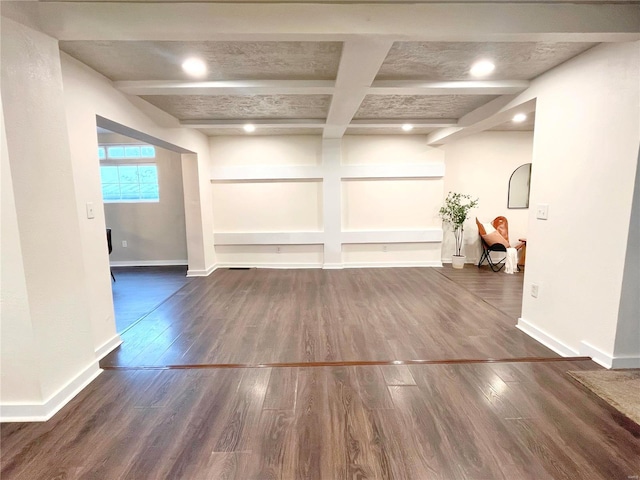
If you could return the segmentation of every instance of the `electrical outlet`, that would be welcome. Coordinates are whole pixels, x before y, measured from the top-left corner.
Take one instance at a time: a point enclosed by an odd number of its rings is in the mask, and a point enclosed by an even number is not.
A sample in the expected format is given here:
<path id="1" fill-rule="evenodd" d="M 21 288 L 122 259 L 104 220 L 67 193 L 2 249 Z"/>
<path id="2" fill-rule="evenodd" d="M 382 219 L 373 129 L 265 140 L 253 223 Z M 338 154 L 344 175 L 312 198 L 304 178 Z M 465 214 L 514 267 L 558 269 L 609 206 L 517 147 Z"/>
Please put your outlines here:
<path id="1" fill-rule="evenodd" d="M 383 245 L 383 249 L 382 247 L 383 252 L 387 252 L 388 250 L 388 249 L 387 245 Z"/>
<path id="2" fill-rule="evenodd" d="M 128 246 L 128 242 L 125 240 L 123 240 L 122 243 L 122 247 L 127 248 Z"/>
<path id="3" fill-rule="evenodd" d="M 536 217 L 537 219 L 546 220 L 548 219 L 548 211 L 549 205 L 547 204 L 538 204 L 536 213 Z"/>
<path id="4" fill-rule="evenodd" d="M 535 298 L 538 298 L 539 292 L 539 285 L 537 284 L 531 284 L 531 296 Z"/>
<path id="5" fill-rule="evenodd" d="M 279 245 L 276 249 L 276 253 L 280 254 L 281 252 L 281 248 Z"/>

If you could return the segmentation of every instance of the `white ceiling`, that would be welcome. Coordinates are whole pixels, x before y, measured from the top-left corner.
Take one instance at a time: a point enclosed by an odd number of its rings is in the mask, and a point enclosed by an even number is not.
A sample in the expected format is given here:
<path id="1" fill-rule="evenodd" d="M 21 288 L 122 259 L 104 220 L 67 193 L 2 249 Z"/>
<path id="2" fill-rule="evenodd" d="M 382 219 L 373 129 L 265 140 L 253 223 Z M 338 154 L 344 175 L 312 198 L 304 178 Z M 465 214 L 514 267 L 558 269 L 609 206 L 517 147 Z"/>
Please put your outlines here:
<path id="1" fill-rule="evenodd" d="M 534 78 L 601 42 L 640 40 L 640 9 L 637 2 L 504 2 L 500 5 L 478 2 L 346 2 L 326 1 L 318 2 L 260 2 L 228 1 L 223 3 L 143 2 L 3 2 L 3 14 L 29 23 L 60 40 L 60 49 L 109 78 L 124 93 L 138 96 L 177 118 L 185 126 L 199 129 L 207 135 L 243 134 L 241 124 L 256 123 L 256 134 L 319 134 L 332 139 L 347 134 L 430 134 L 439 129 L 458 126 L 458 119 L 474 117 L 479 108 L 499 97 L 523 92 Z M 190 79 L 179 67 L 188 55 L 205 60 L 209 74 L 203 79 Z M 468 74 L 474 60 L 492 59 L 497 67 L 492 75 L 479 81 Z M 410 133 L 403 133 L 399 128 L 404 122 L 417 124 Z M 511 128 L 533 129 L 532 120 Z"/>

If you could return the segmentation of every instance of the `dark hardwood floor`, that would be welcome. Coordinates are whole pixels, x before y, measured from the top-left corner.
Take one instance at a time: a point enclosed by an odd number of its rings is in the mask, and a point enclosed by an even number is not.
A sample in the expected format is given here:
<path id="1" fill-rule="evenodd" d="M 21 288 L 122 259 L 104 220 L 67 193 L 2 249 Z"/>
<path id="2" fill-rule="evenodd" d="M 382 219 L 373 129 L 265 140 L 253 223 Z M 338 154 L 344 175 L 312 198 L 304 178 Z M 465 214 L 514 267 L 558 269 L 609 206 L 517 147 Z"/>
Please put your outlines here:
<path id="1" fill-rule="evenodd" d="M 516 282 L 522 277 L 491 272 L 488 277 L 477 275 L 476 267 L 466 268 L 472 279 L 464 283 L 449 266 L 445 269 L 427 268 L 323 270 L 218 270 L 211 276 L 190 283 L 122 335 L 123 345 L 103 360 L 102 366 L 132 366 L 212 364 L 301 363 L 305 362 L 473 359 L 558 356 L 515 328 L 517 318 L 500 310 L 499 297 L 488 293 L 491 289 L 503 291 L 502 300 L 507 306 L 522 299 Z M 508 289 L 498 283 L 501 278 L 508 282 Z M 473 288 L 483 289 L 480 296 L 471 292 Z M 486 303 L 492 297 L 494 304 Z"/>
<path id="2" fill-rule="evenodd" d="M 31 480 L 58 479 L 170 479 L 191 480 L 214 479 L 381 479 L 594 480 L 629 479 L 640 473 L 640 429 L 621 426 L 620 415 L 567 376 L 564 371 L 593 368 L 592 362 L 503 363 L 499 364 L 348 367 L 106 371 L 47 424 L 8 424 L 2 428 L 2 478 Z"/>
<path id="3" fill-rule="evenodd" d="M 113 267 L 112 271 L 116 280 L 112 285 L 113 298 L 117 331 L 121 333 L 154 309 L 190 281 L 192 279 L 186 277 L 187 266 L 154 266 L 152 267 Z"/>
<path id="4" fill-rule="evenodd" d="M 3 424 L 0 430 L 1 478 L 5 480 L 76 479 L 165 479 L 188 480 L 223 479 L 340 480 L 344 479 L 479 480 L 628 480 L 640 476 L 640 428 L 567 375 L 568 370 L 600 369 L 591 361 L 562 359 L 515 329 L 513 293 L 522 288 L 522 277 L 467 268 L 461 272 L 445 269 L 310 270 L 219 270 L 209 277 L 194 279 L 122 335 L 126 343 L 103 362 L 107 370 L 48 422 Z M 391 364 L 403 360 L 426 360 L 435 364 Z M 246 366 L 276 362 L 291 364 L 283 367 Z M 331 362 L 368 362 L 378 365 L 338 365 Z M 245 364 L 231 369 L 227 363 Z"/>

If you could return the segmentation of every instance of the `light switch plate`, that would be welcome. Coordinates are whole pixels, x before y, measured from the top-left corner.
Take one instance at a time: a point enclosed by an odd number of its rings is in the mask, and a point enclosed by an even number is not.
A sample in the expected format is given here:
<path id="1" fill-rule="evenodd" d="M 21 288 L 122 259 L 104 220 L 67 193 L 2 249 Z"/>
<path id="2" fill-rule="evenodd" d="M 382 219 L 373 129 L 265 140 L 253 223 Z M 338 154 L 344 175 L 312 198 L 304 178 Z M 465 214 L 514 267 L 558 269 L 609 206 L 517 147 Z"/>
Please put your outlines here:
<path id="1" fill-rule="evenodd" d="M 547 204 L 538 204 L 536 213 L 536 217 L 537 219 L 546 220 L 548 219 L 548 211 L 549 205 Z"/>
<path id="2" fill-rule="evenodd" d="M 92 202 L 87 202 L 86 205 L 86 211 L 87 219 L 91 219 L 95 218 L 94 206 Z"/>

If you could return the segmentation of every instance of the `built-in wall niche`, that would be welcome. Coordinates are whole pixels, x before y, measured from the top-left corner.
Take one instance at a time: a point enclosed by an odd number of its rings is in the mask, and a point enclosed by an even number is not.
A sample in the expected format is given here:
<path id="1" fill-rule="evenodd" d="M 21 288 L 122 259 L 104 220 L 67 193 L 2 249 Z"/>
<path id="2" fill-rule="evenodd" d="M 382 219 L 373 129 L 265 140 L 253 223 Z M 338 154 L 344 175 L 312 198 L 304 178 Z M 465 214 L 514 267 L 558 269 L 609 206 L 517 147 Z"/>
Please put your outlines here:
<path id="1" fill-rule="evenodd" d="M 528 163 L 520 166 L 513 172 L 509 180 L 508 189 L 508 209 L 525 209 L 529 207 L 530 185 L 531 171 L 532 163 Z"/>

